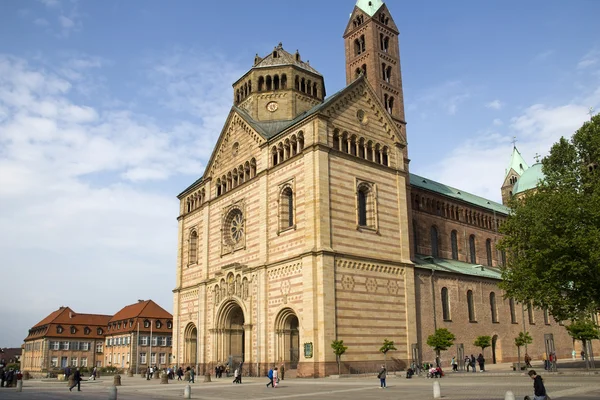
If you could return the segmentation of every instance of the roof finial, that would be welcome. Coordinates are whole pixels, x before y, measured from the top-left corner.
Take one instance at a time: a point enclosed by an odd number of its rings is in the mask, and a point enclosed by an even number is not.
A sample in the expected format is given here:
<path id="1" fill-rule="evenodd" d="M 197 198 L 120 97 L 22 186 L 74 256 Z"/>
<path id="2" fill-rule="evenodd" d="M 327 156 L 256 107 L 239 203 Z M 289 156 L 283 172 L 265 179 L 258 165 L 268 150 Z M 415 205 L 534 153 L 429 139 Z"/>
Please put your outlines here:
<path id="1" fill-rule="evenodd" d="M 510 142 L 513 144 L 513 148 L 516 148 L 516 144 L 517 140 L 516 136 L 513 136 L 513 140 Z"/>
<path id="2" fill-rule="evenodd" d="M 591 120 L 594 114 L 593 115 L 594 109 L 593 107 L 589 107 L 588 114 L 590 116 L 590 120 Z"/>
<path id="3" fill-rule="evenodd" d="M 535 156 L 534 157 L 534 158 L 536 162 L 536 163 L 540 163 L 539 162 L 540 157 L 541 157 L 539 153 L 536 152 Z"/>

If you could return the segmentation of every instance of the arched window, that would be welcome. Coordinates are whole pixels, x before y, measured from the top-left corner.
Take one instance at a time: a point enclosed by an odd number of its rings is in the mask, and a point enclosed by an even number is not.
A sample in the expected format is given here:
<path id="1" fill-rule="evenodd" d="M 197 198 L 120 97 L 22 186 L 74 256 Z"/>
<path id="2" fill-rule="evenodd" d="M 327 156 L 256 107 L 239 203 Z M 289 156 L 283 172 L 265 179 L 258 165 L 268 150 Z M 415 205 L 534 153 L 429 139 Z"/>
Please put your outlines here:
<path id="1" fill-rule="evenodd" d="M 301 132 L 299 132 L 298 137 L 298 152 L 301 152 L 303 150 L 304 146 L 304 140 L 303 133 Z"/>
<path id="2" fill-rule="evenodd" d="M 273 88 L 274 90 L 278 90 L 280 86 L 280 82 L 279 77 L 278 75 L 274 75 L 273 80 Z"/>
<path id="3" fill-rule="evenodd" d="M 287 87 L 287 78 L 286 74 L 282 74 L 281 79 L 281 83 L 280 81 L 281 87 L 281 89 L 286 89 Z"/>
<path id="4" fill-rule="evenodd" d="M 457 260 L 458 260 L 458 250 L 457 231 L 455 230 L 454 229 L 451 233 L 451 243 L 452 259 Z"/>
<path id="5" fill-rule="evenodd" d="M 489 296 L 490 298 L 491 315 L 493 324 L 494 323 L 497 323 L 498 321 L 497 311 L 495 293 L 493 292 L 491 292 Z"/>
<path id="6" fill-rule="evenodd" d="M 313 96 L 318 97 L 317 87 L 318 87 L 317 83 L 315 83 L 317 82 L 313 83 L 313 93 L 312 91 Z"/>
<path id="7" fill-rule="evenodd" d="M 362 227 L 375 228 L 375 204 L 373 188 L 370 184 L 363 182 L 358 185 L 357 190 L 357 221 L 359 226 Z"/>
<path id="8" fill-rule="evenodd" d="M 492 266 L 492 254 L 491 239 L 488 238 L 486 241 L 486 248 L 487 264 L 488 266 Z"/>
<path id="9" fill-rule="evenodd" d="M 195 264 L 197 263 L 197 254 L 198 236 L 196 231 L 195 230 L 190 233 L 189 244 L 189 258 L 188 265 Z"/>
<path id="10" fill-rule="evenodd" d="M 469 238 L 469 245 L 470 257 L 470 261 L 472 264 L 476 264 L 476 251 L 475 236 L 473 235 L 472 234 Z"/>
<path id="11" fill-rule="evenodd" d="M 274 146 L 273 146 L 271 151 L 272 161 L 272 166 L 276 166 L 278 163 L 278 157 L 277 148 Z"/>
<path id="12" fill-rule="evenodd" d="M 467 293 L 468 313 L 469 321 L 471 322 L 475 322 L 475 312 L 473 294 L 472 290 L 468 290 Z"/>
<path id="13" fill-rule="evenodd" d="M 363 35 L 361 35 L 359 39 L 359 41 L 361 48 L 361 53 L 362 53 L 366 51 L 366 45 L 365 36 Z"/>
<path id="14" fill-rule="evenodd" d="M 335 130 L 333 136 L 333 148 L 337 150 L 340 150 L 340 140 L 339 131 L 337 130 Z"/>
<path id="15" fill-rule="evenodd" d="M 296 74 L 295 79 L 295 81 L 294 86 L 296 90 L 300 90 L 300 83 L 299 78 Z"/>
<path id="16" fill-rule="evenodd" d="M 291 187 L 287 185 L 282 191 L 280 197 L 280 231 L 294 226 L 294 209 L 293 192 Z"/>
<path id="17" fill-rule="evenodd" d="M 367 75 L 367 68 L 366 64 L 363 64 L 361 67 L 363 74 L 365 77 L 366 79 Z"/>
<path id="18" fill-rule="evenodd" d="M 528 316 L 529 322 L 530 325 L 534 325 L 535 323 L 534 313 L 533 306 L 531 301 L 529 301 L 527 305 Z"/>
<path id="19" fill-rule="evenodd" d="M 253 157 L 250 162 L 250 178 L 254 178 L 256 175 L 256 161 Z"/>
<path id="20" fill-rule="evenodd" d="M 264 77 L 262 76 L 260 76 L 258 80 L 258 91 L 260 92 L 264 90 Z"/>
<path id="21" fill-rule="evenodd" d="M 389 166 L 388 150 L 387 146 L 382 149 L 382 164 L 386 166 Z"/>
<path id="22" fill-rule="evenodd" d="M 438 232 L 436 227 L 435 226 L 431 226 L 430 230 L 431 246 L 431 255 L 436 258 L 439 257 L 438 238 Z"/>
<path id="23" fill-rule="evenodd" d="M 449 321 L 451 320 L 450 313 L 448 290 L 446 287 L 443 287 L 441 291 L 442 304 L 443 320 L 445 321 Z"/>
<path id="24" fill-rule="evenodd" d="M 509 299 L 509 304 L 511 320 L 511 323 L 516 324 L 517 322 L 516 311 L 515 306 L 515 302 L 513 298 Z"/>
<path id="25" fill-rule="evenodd" d="M 266 90 L 268 91 L 272 90 L 272 79 L 270 75 L 267 75 L 266 78 Z"/>
<path id="26" fill-rule="evenodd" d="M 301 78 L 300 85 L 300 91 L 304 93 L 306 93 L 306 82 L 304 78 Z"/>
<path id="27" fill-rule="evenodd" d="M 354 54 L 355 56 L 361 54 L 361 48 L 360 41 L 357 39 L 355 39 L 354 44 Z"/>

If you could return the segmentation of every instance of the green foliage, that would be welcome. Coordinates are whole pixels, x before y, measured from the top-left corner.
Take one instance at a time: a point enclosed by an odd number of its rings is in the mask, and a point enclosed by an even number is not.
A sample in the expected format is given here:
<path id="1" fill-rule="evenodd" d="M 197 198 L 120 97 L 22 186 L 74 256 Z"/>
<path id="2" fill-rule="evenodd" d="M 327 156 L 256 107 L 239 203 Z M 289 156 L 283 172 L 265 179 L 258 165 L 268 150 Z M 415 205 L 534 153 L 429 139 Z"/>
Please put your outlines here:
<path id="1" fill-rule="evenodd" d="M 491 342 L 492 340 L 491 336 L 478 336 L 474 342 L 473 344 L 477 347 L 480 347 L 484 352 L 484 349 L 491 346 Z"/>
<path id="2" fill-rule="evenodd" d="M 20 364 L 18 363 L 11 363 L 6 365 L 5 370 L 7 371 L 11 369 L 15 370 L 20 370 Z"/>
<path id="3" fill-rule="evenodd" d="M 345 353 L 348 348 L 347 346 L 344 346 L 343 340 L 336 340 L 332 341 L 331 346 L 336 356 L 339 357 Z"/>
<path id="4" fill-rule="evenodd" d="M 441 328 L 436 330 L 434 334 L 430 335 L 427 340 L 427 345 L 430 346 L 438 355 L 440 351 L 444 351 L 451 347 L 455 339 L 455 335 L 451 333 L 447 328 Z"/>
<path id="5" fill-rule="evenodd" d="M 600 331 L 598 326 L 592 320 L 588 319 L 580 319 L 572 322 L 570 325 L 566 326 L 567 331 L 575 340 L 586 341 L 600 339 Z"/>
<path id="6" fill-rule="evenodd" d="M 511 213 L 500 228 L 504 236 L 498 248 L 508 251 L 507 264 L 502 271 L 503 281 L 501 285 L 507 295 L 522 303 L 532 301 L 535 306 L 544 307 L 559 321 L 574 319 L 580 314 L 600 310 L 600 166 L 600 115 L 596 115 L 576 132 L 570 140 L 562 138 L 552 147 L 549 155 L 542 160 L 542 169 L 545 177 L 535 190 L 529 192 L 522 198 L 510 201 Z"/>
<path id="7" fill-rule="evenodd" d="M 519 332 L 519 335 L 514 339 L 515 343 L 515 345 L 519 348 L 528 344 L 531 344 L 533 340 L 529 333 L 527 332 Z"/>
<path id="8" fill-rule="evenodd" d="M 394 341 L 390 341 L 386 338 L 384 341 L 382 347 L 378 350 L 384 354 L 387 354 L 388 351 L 393 350 L 397 350 L 395 346 L 394 345 Z"/>

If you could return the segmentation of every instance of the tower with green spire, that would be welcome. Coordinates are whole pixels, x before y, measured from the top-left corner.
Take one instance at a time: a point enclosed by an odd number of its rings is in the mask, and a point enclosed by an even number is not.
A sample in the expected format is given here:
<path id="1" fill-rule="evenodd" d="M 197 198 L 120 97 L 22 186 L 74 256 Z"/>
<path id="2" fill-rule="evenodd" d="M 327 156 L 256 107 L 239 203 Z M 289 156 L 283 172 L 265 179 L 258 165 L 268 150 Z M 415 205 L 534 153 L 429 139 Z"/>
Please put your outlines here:
<path id="1" fill-rule="evenodd" d="M 501 188 L 502 198 L 503 205 L 507 205 L 508 201 L 513 195 L 515 186 L 518 180 L 529 167 L 514 143 L 513 144 L 513 149 L 509 165 L 505 171 L 505 176 L 503 184 Z"/>

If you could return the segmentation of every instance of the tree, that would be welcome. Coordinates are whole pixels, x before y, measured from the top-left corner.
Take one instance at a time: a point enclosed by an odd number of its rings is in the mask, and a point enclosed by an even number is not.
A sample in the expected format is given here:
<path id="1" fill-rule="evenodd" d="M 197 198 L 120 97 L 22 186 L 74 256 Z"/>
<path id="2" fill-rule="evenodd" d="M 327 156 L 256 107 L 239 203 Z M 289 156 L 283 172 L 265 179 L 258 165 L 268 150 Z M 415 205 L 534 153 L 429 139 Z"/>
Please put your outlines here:
<path id="1" fill-rule="evenodd" d="M 427 345 L 431 347 L 436 353 L 436 365 L 439 366 L 440 362 L 440 352 L 446 350 L 452 346 L 455 339 L 455 335 L 451 333 L 448 329 L 444 328 L 440 328 L 435 331 L 435 333 L 429 336 L 427 340 Z"/>
<path id="2" fill-rule="evenodd" d="M 590 364 L 587 345 L 589 341 L 596 339 L 600 339 L 600 331 L 598 326 L 593 321 L 588 318 L 581 318 L 574 321 L 569 325 L 565 327 L 574 340 L 580 340 L 582 343 L 586 365 L 587 370 L 590 368 Z"/>
<path id="3" fill-rule="evenodd" d="M 580 315 L 597 312 L 600 308 L 600 236 L 598 229 L 600 222 L 600 115 L 595 115 L 576 132 L 570 140 L 563 138 L 553 145 L 549 154 L 542 162 L 543 179 L 536 188 L 525 193 L 523 197 L 513 199 L 510 203 L 511 212 L 500 228 L 504 236 L 498 248 L 508 252 L 507 263 L 502 272 L 503 280 L 501 284 L 507 295 L 522 303 L 532 301 L 535 306 L 544 307 L 559 321 L 575 319 Z"/>
<path id="4" fill-rule="evenodd" d="M 521 363 L 520 359 L 521 355 L 520 350 L 521 347 L 532 343 L 533 339 L 531 337 L 528 332 L 519 332 L 519 334 L 515 339 L 515 345 L 517 346 L 518 352 L 518 371 L 521 371 Z"/>
<path id="5" fill-rule="evenodd" d="M 338 375 L 341 375 L 341 369 L 340 365 L 341 361 L 341 356 L 345 353 L 348 348 L 347 346 L 344 346 L 343 340 L 336 340 L 332 341 L 331 346 L 336 356 L 336 358 L 338 366 Z"/>
<path id="6" fill-rule="evenodd" d="M 473 344 L 477 347 L 480 347 L 482 350 L 482 354 L 484 353 L 484 349 L 491 346 L 491 340 L 492 340 L 491 336 L 478 336 L 474 342 Z"/>
<path id="7" fill-rule="evenodd" d="M 379 350 L 381 352 L 384 354 L 384 363 L 386 370 L 387 368 L 387 352 L 391 350 L 397 350 L 395 346 L 394 345 L 394 341 L 390 341 L 386 338 L 383 343 L 383 344 Z"/>

